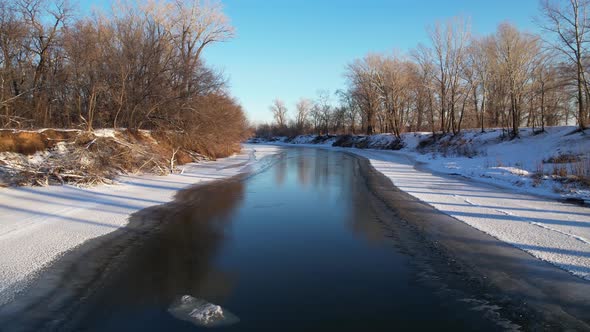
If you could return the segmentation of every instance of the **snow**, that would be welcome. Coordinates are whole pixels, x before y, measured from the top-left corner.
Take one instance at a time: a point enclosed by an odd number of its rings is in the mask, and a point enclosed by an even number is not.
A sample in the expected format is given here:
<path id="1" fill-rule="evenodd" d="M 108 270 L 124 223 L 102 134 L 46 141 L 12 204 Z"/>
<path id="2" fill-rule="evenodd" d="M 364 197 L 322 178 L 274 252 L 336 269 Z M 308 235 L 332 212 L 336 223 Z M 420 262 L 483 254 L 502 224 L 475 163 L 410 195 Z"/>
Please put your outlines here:
<path id="1" fill-rule="evenodd" d="M 107 129 L 97 129 L 93 131 L 93 133 L 96 137 L 115 138 L 115 137 L 117 130 L 115 129 L 109 128 L 105 128 Z"/>
<path id="2" fill-rule="evenodd" d="M 483 182 L 510 188 L 523 193 L 528 193 L 553 198 L 579 198 L 585 200 L 590 200 L 590 190 L 575 183 L 565 181 L 551 176 L 553 169 L 564 167 L 568 173 L 572 172 L 573 163 L 561 164 L 548 163 L 548 160 L 557 156 L 567 154 L 578 156 L 587 162 L 590 157 L 590 134 L 571 134 L 575 127 L 548 127 L 545 133 L 534 135 L 531 130 L 527 128 L 523 129 L 520 139 L 510 140 L 500 140 L 501 131 L 497 130 L 484 133 L 473 131 L 465 133 L 462 137 L 476 154 L 470 157 L 465 156 L 432 154 L 420 154 L 414 149 L 404 149 L 403 151 L 425 164 L 427 168 L 433 171 L 449 174 L 459 174 Z M 540 177 L 537 173 L 542 170 L 545 174 Z"/>
<path id="3" fill-rule="evenodd" d="M 590 280 L 590 208 L 564 203 L 564 198 L 578 198 L 588 201 L 590 197 L 590 190 L 586 187 L 561 181 L 547 175 L 540 177 L 535 175 L 541 165 L 545 172 L 556 166 L 548 162 L 551 158 L 564 154 L 571 154 L 588 159 L 590 152 L 590 138 L 588 134 L 573 133 L 574 127 L 551 127 L 545 133 L 535 135 L 531 129 L 523 129 L 520 139 L 508 140 L 502 139 L 500 130 L 486 132 L 468 131 L 461 135 L 459 144 L 450 144 L 447 151 L 439 151 L 446 145 L 442 142 L 430 151 L 418 149 L 420 142 L 429 137 L 429 133 L 409 133 L 403 135 L 404 148 L 398 151 L 331 147 L 326 144 L 321 145 L 309 144 L 314 137 L 306 137 L 304 146 L 317 147 L 351 152 L 368 159 L 375 169 L 385 175 L 398 188 L 452 217 L 541 259 L 583 278 Z M 373 143 L 367 146 L 385 146 L 384 142 L 396 140 L 393 135 L 375 135 L 367 138 Z"/>
<path id="4" fill-rule="evenodd" d="M 185 165 L 181 174 L 172 174 L 168 176 L 120 176 L 118 185 L 103 185 L 91 188 L 82 188 L 71 186 L 0 188 L 0 269 L 0 305 L 9 301 L 39 271 L 66 252 L 90 239 L 109 233 L 126 225 L 130 214 L 150 206 L 162 204 L 172 200 L 177 191 L 190 185 L 207 183 L 211 181 L 230 177 L 246 172 L 256 172 L 268 165 L 263 157 L 280 152 L 280 148 L 265 146 L 254 146 L 245 145 L 241 153 L 228 158 L 194 164 Z"/>
<path id="5" fill-rule="evenodd" d="M 399 152 L 352 149 L 353 153 L 368 158 L 375 169 L 390 179 L 395 186 L 442 212 L 455 218 L 500 240 L 522 249 L 534 256 L 564 269 L 590 281 L 590 209 L 580 206 L 562 203 L 551 199 L 525 194 L 516 193 L 512 190 L 469 180 L 461 177 L 453 177 L 446 175 L 439 175 L 415 169 L 415 160 Z"/>

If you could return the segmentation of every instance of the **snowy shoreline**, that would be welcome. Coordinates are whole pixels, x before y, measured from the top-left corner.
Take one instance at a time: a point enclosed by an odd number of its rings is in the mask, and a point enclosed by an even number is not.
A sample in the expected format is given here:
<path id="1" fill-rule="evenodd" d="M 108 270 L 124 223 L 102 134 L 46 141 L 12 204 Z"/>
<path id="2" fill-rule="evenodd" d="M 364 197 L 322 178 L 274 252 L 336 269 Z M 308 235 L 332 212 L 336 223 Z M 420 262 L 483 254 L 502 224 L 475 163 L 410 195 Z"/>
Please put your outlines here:
<path id="1" fill-rule="evenodd" d="M 129 216 L 135 212 L 151 206 L 163 204 L 173 200 L 176 192 L 186 187 L 228 178 L 244 173 L 255 172 L 266 165 L 260 159 L 280 152 L 279 147 L 245 145 L 241 153 L 215 161 L 184 165 L 182 174 L 172 174 L 168 176 L 142 175 L 127 175 L 117 178 L 118 185 L 101 185 L 90 188 L 81 188 L 69 185 L 60 186 L 0 188 L 0 279 L 0 305 L 7 303 L 33 279 L 35 275 L 67 252 L 81 245 L 86 241 L 112 232 L 127 225 Z"/>
<path id="2" fill-rule="evenodd" d="M 275 146 L 320 148 L 350 153 L 366 158 L 374 168 L 385 176 L 398 188 L 430 206 L 499 240 L 511 245 L 583 279 L 590 280 L 590 208 L 557 201 L 555 196 L 549 197 L 527 193 L 494 183 L 487 184 L 464 177 L 428 171 L 421 167 L 416 167 L 416 158 L 407 152 L 334 147 L 328 145 L 308 144 L 290 144 L 278 142 Z"/>

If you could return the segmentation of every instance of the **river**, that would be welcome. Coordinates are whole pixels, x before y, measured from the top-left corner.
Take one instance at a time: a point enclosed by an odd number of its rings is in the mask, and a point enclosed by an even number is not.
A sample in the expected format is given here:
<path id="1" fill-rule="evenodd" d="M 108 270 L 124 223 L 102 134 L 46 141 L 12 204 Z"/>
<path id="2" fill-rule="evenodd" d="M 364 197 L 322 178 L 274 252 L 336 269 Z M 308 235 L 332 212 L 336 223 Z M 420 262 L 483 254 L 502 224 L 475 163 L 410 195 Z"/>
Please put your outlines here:
<path id="1" fill-rule="evenodd" d="M 91 242 L 76 252 L 63 258 L 43 274 L 19 304 L 3 310 L 0 319 L 2 330 L 165 331 L 196 331 L 208 329 L 172 315 L 169 309 L 179 297 L 187 295 L 219 305 L 239 318 L 239 322 L 215 329 L 219 331 L 378 331 L 411 330 L 490 331 L 552 326 L 539 322 L 540 316 L 508 299 L 495 303 L 494 288 L 481 282 L 485 277 L 475 276 L 426 237 L 419 227 L 400 216 L 405 206 L 392 209 L 384 197 L 376 192 L 375 181 L 386 187 L 382 179 L 372 179 L 367 161 L 345 153 L 309 148 L 293 148 L 273 157 L 267 168 L 257 173 L 180 191 L 173 203 L 143 210 L 132 216 L 128 228 Z"/>

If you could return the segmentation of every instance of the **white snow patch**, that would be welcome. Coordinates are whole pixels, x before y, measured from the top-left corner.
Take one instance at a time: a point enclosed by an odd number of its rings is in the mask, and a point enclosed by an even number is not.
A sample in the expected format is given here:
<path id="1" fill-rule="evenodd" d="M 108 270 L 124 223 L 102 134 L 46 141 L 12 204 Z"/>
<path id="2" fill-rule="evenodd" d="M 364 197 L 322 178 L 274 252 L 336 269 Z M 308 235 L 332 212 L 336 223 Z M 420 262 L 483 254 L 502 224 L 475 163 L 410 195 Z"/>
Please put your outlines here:
<path id="1" fill-rule="evenodd" d="M 115 138 L 115 137 L 117 130 L 116 130 L 112 128 L 109 128 L 105 129 L 97 129 L 93 131 L 93 133 L 96 137 Z"/>

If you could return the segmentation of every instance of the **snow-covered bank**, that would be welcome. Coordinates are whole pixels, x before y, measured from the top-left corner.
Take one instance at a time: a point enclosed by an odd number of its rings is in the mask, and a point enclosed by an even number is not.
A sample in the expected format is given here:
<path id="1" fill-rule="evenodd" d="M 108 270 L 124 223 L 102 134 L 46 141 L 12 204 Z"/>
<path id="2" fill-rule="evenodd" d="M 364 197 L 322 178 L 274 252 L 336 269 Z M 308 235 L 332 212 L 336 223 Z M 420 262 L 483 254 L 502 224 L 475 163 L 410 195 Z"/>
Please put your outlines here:
<path id="1" fill-rule="evenodd" d="M 317 147 L 345 151 L 367 158 L 375 169 L 390 179 L 395 186 L 438 210 L 515 247 L 522 249 L 534 256 L 590 281 L 590 208 L 564 203 L 548 197 L 526 194 L 521 186 L 508 184 L 501 186 L 502 182 L 494 181 L 490 184 L 458 175 L 452 175 L 443 173 L 461 174 L 460 170 L 470 166 L 461 162 L 470 158 L 450 157 L 448 162 L 456 163 L 456 168 L 449 168 L 444 162 L 440 162 L 444 172 L 433 172 L 417 166 L 417 160 L 428 160 L 429 155 L 421 155 L 410 150 L 409 146 L 417 147 L 419 134 L 413 142 L 406 142 L 406 148 L 401 151 L 393 151 L 334 147 L 329 144 L 316 144 L 302 143 L 298 146 Z M 533 144 L 536 135 L 524 144 L 510 141 L 498 143 L 507 147 L 505 158 L 513 157 L 508 153 L 517 153 L 516 158 L 555 153 L 549 149 L 558 148 L 563 151 L 588 147 L 588 137 L 573 137 L 579 144 L 558 146 L 548 144 L 542 151 L 534 150 L 545 146 L 541 143 Z M 500 153 L 501 148 L 489 148 L 488 157 L 492 153 Z M 549 133 L 547 137 L 558 136 L 563 133 L 561 128 L 557 134 Z M 276 145 L 292 145 L 284 142 L 275 142 Z M 436 162 L 443 157 L 439 155 L 432 159 Z M 516 145 L 510 151 L 510 145 Z"/>
<path id="2" fill-rule="evenodd" d="M 590 201 L 590 133 L 571 133 L 577 128 L 569 126 L 562 127 L 548 127 L 544 133 L 536 133 L 530 128 L 522 128 L 520 138 L 512 139 L 505 138 L 501 129 L 488 129 L 484 134 L 477 130 L 466 130 L 456 136 L 448 135 L 433 141 L 431 133 L 403 133 L 401 140 L 390 134 L 381 134 L 370 136 L 352 136 L 347 138 L 342 136 L 301 135 L 293 138 L 277 137 L 273 143 L 352 147 L 367 149 L 396 150 L 421 163 L 424 168 L 437 173 L 460 175 L 482 182 L 504 187 L 523 193 L 529 193 L 557 199 L 576 199 Z"/>
<path id="3" fill-rule="evenodd" d="M 246 145 L 241 153 L 231 157 L 209 162 L 185 165 L 183 173 L 166 176 L 119 176 L 117 185 L 103 185 L 91 188 L 82 188 L 71 186 L 0 188 L 0 305 L 11 299 L 15 293 L 22 289 L 33 275 L 69 250 L 90 239 L 109 233 L 126 225 L 130 214 L 150 206 L 161 204 L 171 201 L 177 191 L 191 185 L 227 178 L 264 167 L 261 158 L 280 152 L 278 147 Z"/>
<path id="4" fill-rule="evenodd" d="M 537 257 L 583 278 L 590 280 L 590 208 L 563 203 L 547 198 L 518 193 L 512 190 L 482 183 L 474 182 L 458 176 L 438 175 L 416 169 L 415 164 L 409 157 L 396 152 L 352 149 L 353 153 L 368 158 L 375 169 L 390 179 L 395 186 L 429 205 L 498 239 L 524 250 Z"/>

